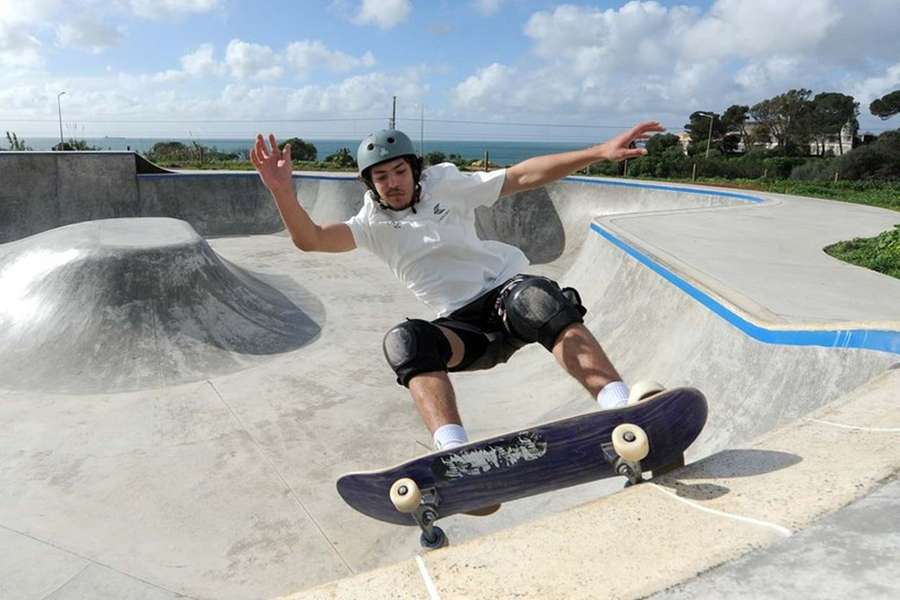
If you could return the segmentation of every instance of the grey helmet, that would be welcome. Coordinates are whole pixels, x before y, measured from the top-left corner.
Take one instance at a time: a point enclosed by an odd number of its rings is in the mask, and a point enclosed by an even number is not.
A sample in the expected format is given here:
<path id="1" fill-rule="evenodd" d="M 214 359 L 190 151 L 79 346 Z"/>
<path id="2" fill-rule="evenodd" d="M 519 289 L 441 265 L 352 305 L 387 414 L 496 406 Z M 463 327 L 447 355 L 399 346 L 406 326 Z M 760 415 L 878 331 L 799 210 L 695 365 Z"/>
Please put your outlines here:
<path id="1" fill-rule="evenodd" d="M 377 164 L 405 156 L 416 156 L 415 148 L 409 137 L 401 131 L 394 129 L 385 129 L 370 134 L 360 143 L 357 154 L 357 162 L 360 175 L 367 169 Z"/>

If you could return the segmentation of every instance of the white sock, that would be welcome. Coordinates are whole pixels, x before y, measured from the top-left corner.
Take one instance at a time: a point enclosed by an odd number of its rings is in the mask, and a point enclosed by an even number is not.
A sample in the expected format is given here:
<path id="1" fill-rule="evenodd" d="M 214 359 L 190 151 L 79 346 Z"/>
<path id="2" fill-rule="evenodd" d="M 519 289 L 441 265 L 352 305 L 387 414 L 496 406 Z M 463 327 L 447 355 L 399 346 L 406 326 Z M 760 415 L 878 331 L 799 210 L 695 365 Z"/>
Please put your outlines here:
<path id="1" fill-rule="evenodd" d="M 434 445 L 437 450 L 442 450 L 460 446 L 468 442 L 467 434 L 462 426 L 454 424 L 447 424 L 437 429 L 433 435 Z"/>
<path id="2" fill-rule="evenodd" d="M 629 388 L 623 381 L 614 381 L 602 388 L 597 397 L 598 403 L 603 410 L 618 408 L 626 405 L 629 397 Z"/>

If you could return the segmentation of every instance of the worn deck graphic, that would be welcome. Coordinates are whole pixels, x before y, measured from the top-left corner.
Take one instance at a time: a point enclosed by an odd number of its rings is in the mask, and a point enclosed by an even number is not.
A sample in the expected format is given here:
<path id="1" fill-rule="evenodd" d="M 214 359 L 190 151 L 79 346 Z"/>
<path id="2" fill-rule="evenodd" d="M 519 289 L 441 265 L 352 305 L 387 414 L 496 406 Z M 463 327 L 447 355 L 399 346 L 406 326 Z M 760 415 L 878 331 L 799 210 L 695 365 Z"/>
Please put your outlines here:
<path id="1" fill-rule="evenodd" d="M 622 423 L 633 423 L 644 429 L 650 441 L 650 452 L 640 464 L 645 471 L 666 467 L 682 458 L 683 451 L 696 439 L 706 422 L 707 404 L 704 395 L 693 388 L 676 388 L 640 404 L 610 411 L 596 411 L 475 442 L 453 449 L 432 453 L 384 470 L 346 474 L 337 481 L 338 492 L 350 506 L 371 517 L 396 524 L 417 525 L 411 514 L 398 512 L 390 500 L 389 492 L 393 482 L 403 478 L 412 478 L 424 493 L 436 493 L 440 500 L 438 506 L 439 518 L 616 475 L 604 454 L 602 446 L 610 441 L 613 429 Z"/>
<path id="2" fill-rule="evenodd" d="M 510 468 L 523 461 L 537 460 L 546 454 L 548 444 L 538 432 L 526 431 L 510 439 L 504 439 L 486 446 L 463 450 L 444 456 L 435 457 L 432 470 L 437 478 L 446 481 L 481 475 L 494 471 Z"/>

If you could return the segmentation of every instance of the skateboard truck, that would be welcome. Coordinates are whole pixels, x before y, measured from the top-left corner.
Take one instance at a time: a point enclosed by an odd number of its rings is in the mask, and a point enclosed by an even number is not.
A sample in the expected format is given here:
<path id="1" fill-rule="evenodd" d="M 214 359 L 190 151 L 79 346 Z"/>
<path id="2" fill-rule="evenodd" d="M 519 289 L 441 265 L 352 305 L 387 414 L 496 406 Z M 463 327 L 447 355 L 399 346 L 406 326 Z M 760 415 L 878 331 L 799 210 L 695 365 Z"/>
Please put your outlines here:
<path id="1" fill-rule="evenodd" d="M 626 487 L 643 482 L 643 472 L 639 461 L 630 461 L 623 458 L 617 453 L 612 442 L 605 442 L 601 447 L 604 458 L 612 467 L 616 473 L 627 478 Z"/>
<path id="2" fill-rule="evenodd" d="M 639 483 L 643 481 L 643 472 L 640 463 L 649 453 L 649 440 L 645 431 L 639 426 L 629 423 L 622 423 L 613 430 L 610 441 L 603 444 L 601 448 L 605 459 L 613 468 L 616 473 L 627 478 L 626 487 Z"/>
<path id="3" fill-rule="evenodd" d="M 445 546 L 448 542 L 447 537 L 443 530 L 434 524 L 440 516 L 438 509 L 441 502 L 440 494 L 433 487 L 420 490 L 414 480 L 408 478 L 404 478 L 394 482 L 390 491 L 390 498 L 396 509 L 400 512 L 409 513 L 415 520 L 421 530 L 420 543 L 424 548 L 435 549 Z"/>

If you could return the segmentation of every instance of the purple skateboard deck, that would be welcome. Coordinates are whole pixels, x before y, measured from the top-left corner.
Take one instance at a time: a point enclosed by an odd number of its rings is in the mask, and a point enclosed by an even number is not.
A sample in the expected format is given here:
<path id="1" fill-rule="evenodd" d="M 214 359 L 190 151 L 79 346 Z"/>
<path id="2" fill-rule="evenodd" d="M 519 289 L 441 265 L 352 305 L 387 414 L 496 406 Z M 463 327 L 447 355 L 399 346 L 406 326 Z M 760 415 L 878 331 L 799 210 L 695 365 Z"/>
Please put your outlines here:
<path id="1" fill-rule="evenodd" d="M 400 478 L 412 478 L 422 491 L 434 489 L 439 497 L 438 518 L 617 475 L 603 448 L 610 443 L 612 431 L 620 424 L 629 423 L 640 426 L 649 438 L 650 452 L 639 464 L 643 472 L 683 465 L 683 453 L 703 429 L 707 416 L 707 402 L 702 393 L 694 388 L 676 388 L 659 394 L 639 404 L 609 411 L 596 411 L 477 441 L 449 450 L 431 453 L 384 470 L 345 474 L 337 482 L 337 490 L 346 503 L 367 516 L 394 524 L 416 526 L 416 521 L 412 514 L 399 512 L 390 499 L 390 487 Z"/>

